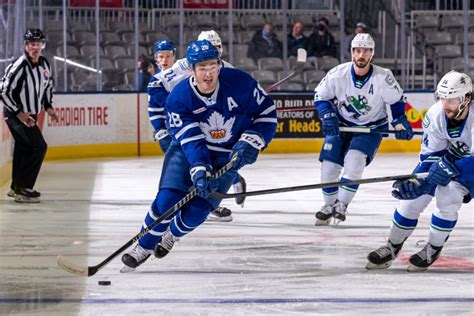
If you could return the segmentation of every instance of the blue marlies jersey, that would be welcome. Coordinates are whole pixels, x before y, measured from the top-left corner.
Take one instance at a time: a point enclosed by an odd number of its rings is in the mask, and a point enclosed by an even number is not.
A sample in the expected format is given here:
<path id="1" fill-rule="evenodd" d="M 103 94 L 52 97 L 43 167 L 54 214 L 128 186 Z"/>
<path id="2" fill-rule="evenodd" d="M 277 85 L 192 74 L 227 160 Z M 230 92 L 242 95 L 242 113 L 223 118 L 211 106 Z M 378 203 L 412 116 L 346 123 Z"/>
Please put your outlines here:
<path id="1" fill-rule="evenodd" d="M 165 120 L 164 104 L 169 93 L 164 89 L 161 82 L 161 78 L 159 75 L 161 71 L 159 68 L 152 77 L 151 77 L 147 87 L 149 106 L 148 104 L 148 109 L 149 119 L 155 131 L 156 132 L 163 129 L 166 129 Z"/>
<path id="2" fill-rule="evenodd" d="M 245 72 L 230 68 L 221 68 L 218 78 L 217 88 L 210 97 L 205 97 L 199 94 L 194 85 L 194 76 L 182 81 L 175 87 L 167 98 L 165 107 L 167 114 L 167 121 L 168 129 L 174 140 L 180 144 L 191 166 L 198 165 L 211 165 L 217 158 L 228 157 L 234 144 L 238 141 L 243 133 L 247 131 L 253 131 L 260 134 L 263 142 L 262 148 L 266 147 L 272 139 L 275 133 L 277 124 L 276 109 L 273 101 L 259 84 Z"/>

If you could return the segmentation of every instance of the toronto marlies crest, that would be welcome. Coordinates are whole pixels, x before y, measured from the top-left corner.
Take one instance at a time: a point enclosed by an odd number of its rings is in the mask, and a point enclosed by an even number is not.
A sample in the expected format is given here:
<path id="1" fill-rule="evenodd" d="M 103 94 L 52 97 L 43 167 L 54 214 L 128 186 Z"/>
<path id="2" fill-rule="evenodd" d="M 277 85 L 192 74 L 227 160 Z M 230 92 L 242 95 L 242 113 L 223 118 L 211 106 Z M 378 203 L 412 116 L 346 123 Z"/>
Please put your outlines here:
<path id="1" fill-rule="evenodd" d="M 363 115 L 367 115 L 370 112 L 371 108 L 368 104 L 368 101 L 366 97 L 362 95 L 360 95 L 357 97 L 351 96 L 347 96 L 346 99 L 347 102 L 342 102 L 342 105 L 349 114 L 352 114 L 352 117 L 356 119 Z"/>
<path id="2" fill-rule="evenodd" d="M 200 122 L 200 127 L 202 131 L 205 135 L 208 142 L 213 143 L 223 143 L 227 142 L 231 139 L 232 135 L 232 129 L 235 121 L 235 117 L 225 120 L 224 116 L 217 112 L 213 112 L 207 120 L 207 122 Z"/>

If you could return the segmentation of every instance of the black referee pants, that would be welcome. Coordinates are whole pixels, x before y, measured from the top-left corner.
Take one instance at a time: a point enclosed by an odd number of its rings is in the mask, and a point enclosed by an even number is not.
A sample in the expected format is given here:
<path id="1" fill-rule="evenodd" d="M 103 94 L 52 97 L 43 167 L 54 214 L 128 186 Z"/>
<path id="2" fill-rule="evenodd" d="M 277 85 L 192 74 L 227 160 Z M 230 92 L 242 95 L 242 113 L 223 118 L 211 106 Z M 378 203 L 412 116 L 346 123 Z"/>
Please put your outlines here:
<path id="1" fill-rule="evenodd" d="M 8 111 L 4 111 L 5 121 L 15 141 L 13 153 L 12 170 L 12 180 L 11 189 L 20 188 L 33 189 L 42 165 L 47 149 L 47 145 L 38 126 L 28 127 L 19 120 L 16 115 Z"/>

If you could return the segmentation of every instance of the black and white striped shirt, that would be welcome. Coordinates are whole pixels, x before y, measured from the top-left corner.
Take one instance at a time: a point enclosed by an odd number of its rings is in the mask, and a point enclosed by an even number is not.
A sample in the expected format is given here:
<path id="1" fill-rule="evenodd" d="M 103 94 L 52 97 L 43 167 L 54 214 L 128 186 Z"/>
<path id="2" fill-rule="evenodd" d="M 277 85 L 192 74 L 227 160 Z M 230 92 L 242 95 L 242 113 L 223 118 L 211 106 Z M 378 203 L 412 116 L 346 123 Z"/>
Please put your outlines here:
<path id="1" fill-rule="evenodd" d="M 51 67 L 46 58 L 41 55 L 38 64 L 33 65 L 25 53 L 8 66 L 0 83 L 0 101 L 6 110 L 17 114 L 21 112 L 29 112 L 33 114 L 39 114 L 43 107 L 47 109 L 52 107 L 52 99 L 54 83 L 51 73 Z"/>

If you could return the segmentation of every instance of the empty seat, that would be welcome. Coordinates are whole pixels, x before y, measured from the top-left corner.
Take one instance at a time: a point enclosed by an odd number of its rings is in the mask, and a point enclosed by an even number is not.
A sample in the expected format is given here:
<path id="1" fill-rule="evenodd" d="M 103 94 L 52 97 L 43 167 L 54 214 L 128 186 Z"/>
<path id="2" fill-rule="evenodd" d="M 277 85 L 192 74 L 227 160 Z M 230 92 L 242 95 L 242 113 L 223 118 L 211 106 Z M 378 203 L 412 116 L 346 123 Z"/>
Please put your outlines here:
<path id="1" fill-rule="evenodd" d="M 135 75 L 135 71 L 126 71 L 124 74 L 124 80 L 125 84 L 130 85 L 134 87 L 136 79 Z"/>
<path id="2" fill-rule="evenodd" d="M 234 60 L 247 57 L 248 47 L 248 45 L 242 44 L 240 45 L 234 45 L 233 48 L 233 52 Z"/>
<path id="3" fill-rule="evenodd" d="M 73 56 L 77 56 L 81 55 L 79 50 L 76 46 L 67 44 L 69 45 L 66 46 L 67 51 L 67 53 L 66 51 L 68 57 Z M 57 55 L 60 56 L 64 56 L 63 52 L 63 48 L 64 47 L 61 46 L 57 47 Z"/>
<path id="4" fill-rule="evenodd" d="M 135 32 L 133 31 L 126 31 L 122 33 L 121 34 L 121 39 L 126 43 L 134 43 L 135 41 Z M 141 43 L 145 43 L 147 42 L 144 36 L 140 33 L 138 33 L 138 42 Z"/>
<path id="5" fill-rule="evenodd" d="M 292 56 L 288 58 L 288 65 L 289 69 L 293 69 L 296 67 L 297 63 L 297 61 L 296 57 Z M 315 68 L 316 67 L 309 62 L 310 61 L 306 61 L 303 67 L 303 70 L 314 70 Z M 316 62 L 317 64 L 317 61 Z"/>
<path id="6" fill-rule="evenodd" d="M 130 31 L 134 29 L 134 28 L 132 24 L 121 21 L 110 21 L 109 24 L 109 28 L 110 30 L 120 34 L 121 33 L 126 31 Z"/>
<path id="7" fill-rule="evenodd" d="M 234 59 L 233 61 L 235 66 L 239 69 L 243 70 L 247 72 L 251 72 L 255 70 L 257 70 L 257 65 L 256 65 L 254 60 L 245 56 L 235 56 L 234 54 Z"/>
<path id="8" fill-rule="evenodd" d="M 275 57 L 263 57 L 265 58 L 260 58 L 258 61 L 258 68 L 264 70 L 279 70 L 283 69 L 283 63 L 282 59 Z"/>
<path id="9" fill-rule="evenodd" d="M 464 57 L 460 57 L 458 58 L 452 59 L 452 69 L 459 71 L 464 71 L 464 67 L 465 63 Z M 467 68 L 470 69 L 474 69 L 474 58 L 468 58 L 467 63 Z"/>
<path id="10" fill-rule="evenodd" d="M 455 44 L 463 44 L 464 42 L 464 36 L 463 32 L 458 32 L 460 33 L 456 33 L 455 38 Z M 474 32 L 468 32 L 468 44 L 474 44 Z"/>
<path id="11" fill-rule="evenodd" d="M 223 28 L 227 28 L 228 26 L 228 14 L 226 13 L 222 13 L 224 14 L 219 14 L 217 15 L 217 19 L 218 27 Z M 232 24 L 234 29 L 240 27 L 240 22 L 238 17 L 234 14 L 232 16 Z"/>
<path id="12" fill-rule="evenodd" d="M 221 37 L 221 42 L 222 40 L 223 44 L 228 44 L 229 42 L 229 34 L 228 30 L 224 29 L 226 30 L 221 30 L 218 32 L 220 37 Z M 233 44 L 238 43 L 238 34 L 235 32 L 233 32 Z"/>
<path id="13" fill-rule="evenodd" d="M 105 55 L 110 58 L 113 59 L 120 56 L 125 56 L 129 54 L 128 50 L 123 46 L 113 45 L 109 45 L 111 46 L 105 46 L 104 52 L 105 50 Z"/>
<path id="14" fill-rule="evenodd" d="M 441 46 L 436 46 L 436 48 L 435 49 L 438 57 L 446 57 L 450 58 L 462 56 L 461 47 L 457 45 L 439 45 Z"/>
<path id="15" fill-rule="evenodd" d="M 167 39 L 171 39 L 173 40 L 169 35 L 163 32 L 159 31 L 155 31 L 153 32 L 147 32 L 146 35 L 146 41 L 151 44 L 153 44 L 159 41 Z M 175 44 L 177 44 L 176 42 Z"/>
<path id="16" fill-rule="evenodd" d="M 247 15 L 243 15 L 241 19 L 241 23 L 242 29 L 247 30 L 255 30 L 263 27 L 263 26 L 266 22 L 263 16 L 254 14 L 249 14 Z"/>
<path id="17" fill-rule="evenodd" d="M 239 33 L 240 37 L 240 43 L 243 44 L 248 44 L 250 43 L 252 39 L 255 34 L 255 32 L 253 31 L 242 31 Z"/>
<path id="18" fill-rule="evenodd" d="M 435 31 L 431 31 L 426 33 L 425 38 L 427 44 L 435 45 L 444 44 L 451 44 L 452 42 L 452 38 L 450 33 L 445 31 L 443 32 Z"/>
<path id="19" fill-rule="evenodd" d="M 463 22 L 463 16 L 459 14 L 447 14 L 443 17 L 441 27 L 443 29 L 455 28 L 459 28 L 463 27 L 464 23 Z"/>
<path id="20" fill-rule="evenodd" d="M 100 61 L 100 67 L 96 67 L 96 60 L 94 59 L 91 60 L 91 64 L 93 68 L 99 69 L 104 71 L 105 70 L 116 70 L 116 67 L 112 60 L 108 58 L 101 58 Z"/>
<path id="21" fill-rule="evenodd" d="M 252 77 L 257 81 L 262 84 L 271 84 L 276 82 L 277 81 L 276 76 L 274 72 L 269 70 L 257 70 L 252 72 Z"/>
<path id="22" fill-rule="evenodd" d="M 333 68 L 339 64 L 339 62 L 336 58 L 330 57 L 328 58 L 318 58 L 317 62 L 318 64 L 318 68 L 319 70 L 328 71 Z"/>
<path id="23" fill-rule="evenodd" d="M 318 85 L 320 83 L 311 83 L 307 84 L 305 88 L 306 88 L 307 91 L 314 91 Z"/>
<path id="24" fill-rule="evenodd" d="M 320 70 L 306 70 L 304 73 L 304 79 L 307 84 L 312 83 L 318 83 L 324 78 L 326 74 L 324 71 Z"/>
<path id="25" fill-rule="evenodd" d="M 218 25 L 217 18 L 208 14 L 195 14 L 191 16 L 190 15 L 189 19 L 192 23 L 192 26 L 196 28 L 203 29 L 212 29 L 217 28 Z"/>
<path id="26" fill-rule="evenodd" d="M 298 91 L 305 90 L 304 86 L 302 84 L 298 83 L 291 82 L 287 82 L 282 84 L 276 89 L 280 91 L 286 90 L 291 91 Z"/>
<path id="27" fill-rule="evenodd" d="M 117 68 L 119 71 L 123 71 L 125 72 L 130 70 L 134 70 L 136 66 L 135 60 L 134 58 L 126 57 L 120 57 L 115 60 L 115 61 Z"/>
<path id="28" fill-rule="evenodd" d="M 105 45 L 121 44 L 122 42 L 122 41 L 119 34 L 113 31 L 109 31 L 111 32 L 102 32 L 100 33 L 101 43 Z"/>
<path id="29" fill-rule="evenodd" d="M 179 14 L 164 14 L 166 15 L 162 15 L 159 19 L 160 25 L 164 28 L 173 27 L 179 26 L 179 23 L 180 19 Z M 186 24 L 186 21 L 183 23 Z"/>
<path id="30" fill-rule="evenodd" d="M 96 34 L 92 32 L 86 31 L 75 31 L 77 32 L 73 32 L 74 39 L 78 44 L 82 46 L 83 45 L 95 44 L 96 42 Z"/>
<path id="31" fill-rule="evenodd" d="M 439 25 L 439 17 L 438 15 L 428 14 L 419 14 L 415 19 L 415 28 L 417 29 L 422 28 L 426 29 L 429 28 L 433 29 L 437 29 Z"/>
<path id="32" fill-rule="evenodd" d="M 96 54 L 96 45 L 85 45 L 80 47 L 80 53 L 89 58 L 95 58 Z M 100 56 L 104 56 L 104 52 L 102 48 L 102 47 L 99 46 L 99 52 Z"/>
<path id="33" fill-rule="evenodd" d="M 85 31 L 90 31 L 92 23 L 91 22 L 81 21 L 74 21 L 68 20 L 67 25 L 68 29 L 72 31 L 70 32 Z"/>

